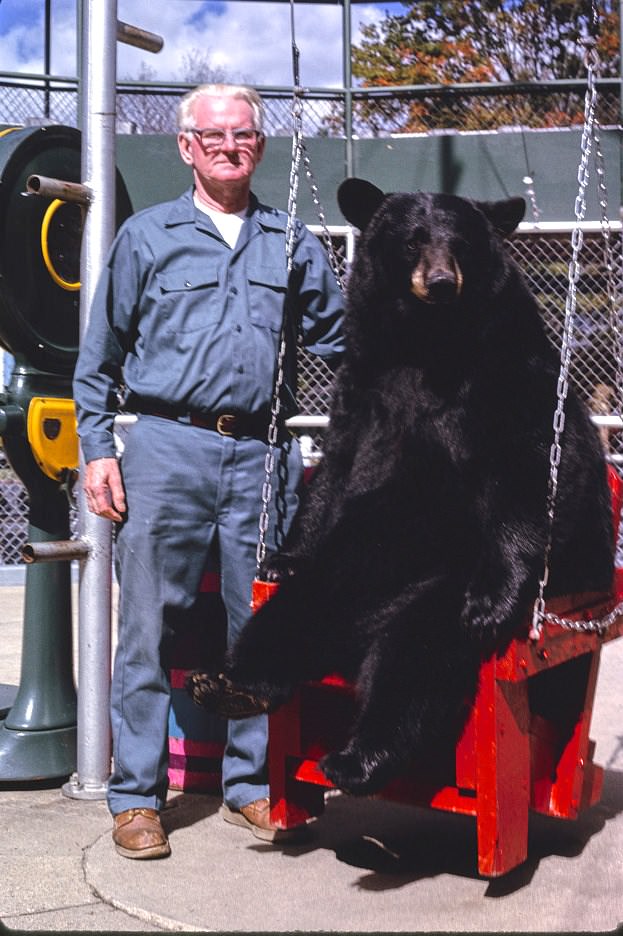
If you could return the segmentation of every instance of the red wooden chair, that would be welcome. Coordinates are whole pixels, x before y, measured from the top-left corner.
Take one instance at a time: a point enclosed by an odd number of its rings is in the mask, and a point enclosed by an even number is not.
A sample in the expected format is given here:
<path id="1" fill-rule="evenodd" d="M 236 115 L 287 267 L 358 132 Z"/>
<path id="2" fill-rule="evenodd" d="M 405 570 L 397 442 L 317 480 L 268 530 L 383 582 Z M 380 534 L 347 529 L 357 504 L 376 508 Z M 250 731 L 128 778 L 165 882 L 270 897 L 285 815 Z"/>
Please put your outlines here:
<path id="1" fill-rule="evenodd" d="M 451 762 L 407 773 L 389 784 L 379 797 L 477 817 L 478 872 L 485 877 L 502 876 L 527 859 L 529 810 L 571 820 L 600 799 L 604 770 L 593 762 L 594 743 L 588 738 L 602 643 L 623 635 L 623 616 L 619 616 L 603 636 L 584 630 L 571 630 L 546 622 L 539 642 L 528 639 L 529 621 L 502 656 L 489 659 L 481 665 L 479 691 Z M 269 769 L 272 820 L 287 829 L 323 811 L 325 788 L 332 786 L 317 767 L 323 754 L 344 744 L 354 708 L 353 688 L 335 675 L 316 683 L 306 683 L 289 703 L 270 716 Z M 612 595 L 570 595 L 549 603 L 546 610 L 572 620 L 600 619 L 623 597 L 623 570 L 618 570 Z M 620 515 L 623 484 L 613 471 L 611 481 L 615 519 Z"/>

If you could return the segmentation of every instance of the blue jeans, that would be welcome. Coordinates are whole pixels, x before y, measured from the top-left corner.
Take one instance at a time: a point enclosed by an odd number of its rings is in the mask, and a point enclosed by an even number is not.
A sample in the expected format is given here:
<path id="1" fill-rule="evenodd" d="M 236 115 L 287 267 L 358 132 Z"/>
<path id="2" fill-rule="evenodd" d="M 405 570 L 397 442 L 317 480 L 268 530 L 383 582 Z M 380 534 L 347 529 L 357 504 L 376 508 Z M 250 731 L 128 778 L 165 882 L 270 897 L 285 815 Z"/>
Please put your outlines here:
<path id="1" fill-rule="evenodd" d="M 221 592 L 227 614 L 228 642 L 233 641 L 250 616 L 251 583 L 255 574 L 261 494 L 265 476 L 266 443 L 253 439 L 235 440 L 204 429 L 153 416 L 141 416 L 129 434 L 121 463 L 127 501 L 127 517 L 118 528 L 115 559 L 119 588 L 118 642 L 113 673 L 111 705 L 114 766 L 108 789 L 108 805 L 113 815 L 133 807 L 164 808 L 168 785 L 168 721 L 170 689 L 162 648 L 175 635 L 179 622 L 195 602 L 210 546 L 216 537 L 220 564 Z M 229 723 L 228 738 L 223 763 L 224 800 L 236 809 L 267 794 L 267 720 L 265 715 Z M 280 515 L 287 530 L 298 504 L 297 490 L 302 479 L 302 462 L 297 441 L 289 438 L 274 454 L 286 469 L 280 496 Z M 280 484 L 273 476 L 273 500 L 266 540 L 267 549 L 274 549 L 277 512 L 274 502 Z"/>

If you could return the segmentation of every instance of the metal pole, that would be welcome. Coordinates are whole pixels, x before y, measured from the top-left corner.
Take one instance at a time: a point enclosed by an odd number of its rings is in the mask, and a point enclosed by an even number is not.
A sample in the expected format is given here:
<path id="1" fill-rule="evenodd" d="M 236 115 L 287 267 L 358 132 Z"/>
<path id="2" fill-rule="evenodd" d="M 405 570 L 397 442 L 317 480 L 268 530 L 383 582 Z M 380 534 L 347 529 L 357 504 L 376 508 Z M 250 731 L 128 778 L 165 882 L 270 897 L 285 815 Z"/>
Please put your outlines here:
<path id="1" fill-rule="evenodd" d="M 117 37 L 118 41 L 155 53 L 159 52 L 163 46 L 163 41 L 162 37 L 158 35 L 118 20 L 117 25 Z"/>
<path id="2" fill-rule="evenodd" d="M 22 548 L 22 558 L 26 564 L 32 564 L 38 562 L 64 561 L 87 558 L 89 553 L 89 545 L 79 540 L 49 540 L 41 542 L 26 543 Z"/>
<path id="3" fill-rule="evenodd" d="M 29 194 L 38 194 L 52 198 L 57 198 L 86 206 L 90 203 L 90 190 L 84 185 L 80 183 L 72 183 L 40 175 L 32 174 L 27 178 L 26 189 Z"/>
<path id="4" fill-rule="evenodd" d="M 44 115 L 47 120 L 50 116 L 50 82 L 49 80 L 51 72 L 51 0 L 46 0 L 44 12 L 44 68 L 45 80 L 44 103 Z"/>
<path id="5" fill-rule="evenodd" d="M 78 77 L 76 113 L 77 119 L 77 126 L 83 128 L 85 125 L 85 110 L 83 81 L 84 75 L 84 53 L 82 39 L 84 30 L 82 4 L 82 0 L 76 0 L 76 73 Z"/>
<path id="6" fill-rule="evenodd" d="M 73 798 L 104 799 L 111 761 L 110 719 L 109 712 L 110 689 L 112 581 L 112 523 L 89 513 L 83 491 L 79 484 L 78 495 L 81 539 L 90 545 L 89 557 L 81 563 L 79 589 L 79 633 L 77 771 L 63 788 L 64 794 Z M 115 116 L 117 16 L 117 0 L 82 0 L 82 62 L 81 81 L 82 101 L 82 177 L 92 194 L 83 234 L 80 277 L 81 285 L 80 336 L 82 342 L 86 330 L 93 293 L 115 230 Z M 84 477 L 84 458 L 80 455 L 80 474 Z"/>
<path id="7" fill-rule="evenodd" d="M 620 113 L 619 117 L 621 126 L 623 126 L 623 0 L 619 0 L 619 70 L 620 90 L 619 99 Z M 623 134 L 620 129 L 619 134 L 619 174 L 621 190 L 621 194 L 619 211 L 619 215 L 623 220 Z"/>
<path id="8" fill-rule="evenodd" d="M 346 149 L 345 154 L 346 177 L 353 176 L 353 124 L 352 101 L 352 64 L 351 60 L 352 38 L 352 24 L 350 0 L 343 0 L 343 69 L 345 124 Z"/>

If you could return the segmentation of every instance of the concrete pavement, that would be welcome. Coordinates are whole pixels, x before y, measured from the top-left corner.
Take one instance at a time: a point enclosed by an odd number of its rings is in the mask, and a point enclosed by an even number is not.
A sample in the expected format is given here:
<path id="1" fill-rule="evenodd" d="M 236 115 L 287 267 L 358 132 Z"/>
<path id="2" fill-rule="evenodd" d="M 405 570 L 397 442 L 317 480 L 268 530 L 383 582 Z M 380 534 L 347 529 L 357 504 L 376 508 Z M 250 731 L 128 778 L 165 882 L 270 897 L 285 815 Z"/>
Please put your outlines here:
<path id="1" fill-rule="evenodd" d="M 159 861 L 144 862 L 121 859 L 111 846 L 110 819 L 104 802 L 67 799 L 60 793 L 60 780 L 45 787 L 0 784 L 0 919 L 5 928 L 18 931 L 182 932 L 611 932 L 623 923 L 623 642 L 623 638 L 604 646 L 591 733 L 596 742 L 596 761 L 606 768 L 603 800 L 574 823 L 534 815 L 531 820 L 529 861 L 505 877 L 490 882 L 477 876 L 474 823 L 472 819 L 373 800 L 361 800 L 339 795 L 329 797 L 324 815 L 312 825 L 306 843 L 278 848 L 259 842 L 248 831 L 225 824 L 217 814 L 217 796 L 173 793 L 163 819 L 171 837 L 172 857 Z M 18 683 L 23 592 L 20 585 L 0 587 L 0 683 L 9 699 Z"/>

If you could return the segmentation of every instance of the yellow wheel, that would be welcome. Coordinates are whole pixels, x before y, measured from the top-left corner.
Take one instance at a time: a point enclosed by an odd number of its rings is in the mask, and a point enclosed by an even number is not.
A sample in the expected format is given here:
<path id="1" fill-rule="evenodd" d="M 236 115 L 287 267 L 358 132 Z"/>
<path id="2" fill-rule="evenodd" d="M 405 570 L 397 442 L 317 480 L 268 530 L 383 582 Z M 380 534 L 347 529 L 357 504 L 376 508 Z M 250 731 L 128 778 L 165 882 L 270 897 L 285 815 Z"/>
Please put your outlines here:
<path id="1" fill-rule="evenodd" d="M 78 279 L 68 279 L 71 272 L 77 273 L 76 268 L 79 264 L 79 257 L 83 218 L 82 210 L 79 205 L 58 199 L 54 199 L 47 208 L 41 223 L 41 248 L 46 269 L 55 283 L 64 289 L 71 291 L 78 291 L 81 285 Z"/>

